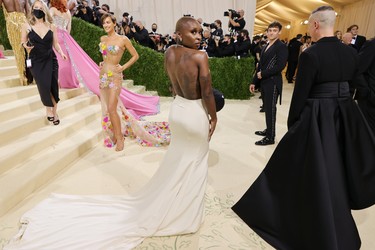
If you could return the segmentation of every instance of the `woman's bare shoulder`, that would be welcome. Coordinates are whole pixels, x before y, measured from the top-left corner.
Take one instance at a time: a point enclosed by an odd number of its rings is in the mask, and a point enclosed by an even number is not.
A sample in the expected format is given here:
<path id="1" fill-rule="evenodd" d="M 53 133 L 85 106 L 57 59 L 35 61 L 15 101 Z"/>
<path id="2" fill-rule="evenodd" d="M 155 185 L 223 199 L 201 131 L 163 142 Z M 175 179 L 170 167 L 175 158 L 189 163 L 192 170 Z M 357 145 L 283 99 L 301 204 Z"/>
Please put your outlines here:
<path id="1" fill-rule="evenodd" d="M 104 35 L 100 37 L 100 41 L 103 42 L 109 37 L 106 35 Z"/>

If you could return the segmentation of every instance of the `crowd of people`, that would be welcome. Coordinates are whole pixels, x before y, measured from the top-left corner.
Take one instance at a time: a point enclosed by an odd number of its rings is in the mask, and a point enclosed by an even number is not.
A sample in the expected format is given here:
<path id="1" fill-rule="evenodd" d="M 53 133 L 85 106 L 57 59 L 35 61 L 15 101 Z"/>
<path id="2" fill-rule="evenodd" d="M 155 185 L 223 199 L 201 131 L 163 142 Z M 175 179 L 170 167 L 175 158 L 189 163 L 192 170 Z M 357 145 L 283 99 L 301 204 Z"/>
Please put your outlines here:
<path id="1" fill-rule="evenodd" d="M 205 188 L 207 182 L 209 143 L 218 122 L 208 60 L 209 56 L 235 56 L 239 58 L 254 56 L 256 60 L 256 71 L 249 87 L 252 93 L 257 87 L 261 90 L 267 128 L 254 133 L 264 138 L 254 144 L 262 146 L 275 144 L 276 104 L 282 93 L 282 71 L 288 63 L 286 76 L 289 83 L 293 83 L 296 72 L 295 85 L 288 117 L 288 131 L 279 143 L 263 171 L 232 209 L 253 230 L 276 249 L 342 249 L 357 250 L 362 244 L 350 210 L 367 208 L 375 203 L 375 73 L 375 41 L 358 36 L 358 25 L 351 25 L 345 34 L 334 32 L 336 14 L 331 6 L 322 6 L 311 12 L 308 26 L 309 36 L 299 34 L 287 44 L 280 40 L 282 25 L 276 21 L 270 23 L 264 36 L 255 36 L 252 42 L 246 29 L 243 10 L 225 12 L 232 33 L 223 35 L 220 19 L 210 24 L 186 15 L 177 21 L 172 45 L 165 50 L 165 67 L 175 95 L 169 114 L 169 122 L 151 123 L 138 120 L 141 115 L 155 114 L 159 99 L 134 94 L 122 87 L 123 73 L 140 58 L 130 39 L 134 39 L 144 46 L 150 46 L 162 37 L 157 31 L 157 23 L 152 24 L 152 32 L 148 32 L 140 21 L 134 20 L 125 12 L 120 25 L 111 13 L 108 5 L 93 1 L 95 6 L 89 11 L 88 1 L 52 0 L 47 4 L 41 0 L 35 0 L 31 6 L 20 6 L 9 0 L 1 0 L 7 11 L 7 24 L 13 19 L 22 24 L 19 35 L 19 45 L 25 49 L 26 64 L 21 52 L 18 60 L 29 68 L 36 82 L 42 103 L 46 108 L 46 119 L 54 125 L 60 124 L 57 108 L 60 87 L 75 88 L 83 84 L 100 97 L 102 109 L 102 125 L 106 145 L 120 151 L 124 150 L 124 136 L 135 137 L 141 145 L 154 146 L 169 145 L 168 150 L 156 173 L 145 187 L 132 196 L 92 196 L 52 195 L 22 216 L 20 233 L 3 249 L 38 249 L 58 247 L 62 249 L 107 249 L 111 248 L 132 249 L 146 237 L 183 234 L 196 232 L 203 221 Z M 98 41 L 103 60 L 97 66 L 70 35 L 71 13 L 103 27 L 106 34 Z M 132 56 L 123 65 L 119 64 L 126 50 Z M 26 20 L 24 13 L 29 7 L 30 18 Z M 346 39 L 347 33 L 352 34 L 350 43 Z M 10 32 L 10 37 L 16 38 L 17 32 Z"/>

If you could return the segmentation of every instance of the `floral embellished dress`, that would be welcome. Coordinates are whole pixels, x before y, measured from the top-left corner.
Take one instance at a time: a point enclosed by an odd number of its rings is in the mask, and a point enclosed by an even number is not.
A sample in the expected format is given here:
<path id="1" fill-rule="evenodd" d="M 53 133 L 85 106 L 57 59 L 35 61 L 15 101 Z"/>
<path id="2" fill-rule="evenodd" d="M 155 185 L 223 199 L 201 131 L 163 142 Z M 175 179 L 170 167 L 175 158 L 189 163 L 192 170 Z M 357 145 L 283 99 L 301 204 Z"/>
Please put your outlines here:
<path id="1" fill-rule="evenodd" d="M 102 109 L 102 127 L 104 135 L 104 143 L 106 147 L 114 147 L 113 139 L 114 139 L 113 129 L 106 104 L 110 94 L 114 91 L 118 99 L 117 111 L 119 115 L 121 124 L 121 130 L 123 135 L 132 139 L 135 139 L 141 146 L 164 146 L 170 144 L 170 137 L 169 122 L 153 122 L 138 120 L 126 109 L 120 98 L 118 98 L 122 87 L 123 73 L 116 73 L 115 68 L 116 66 L 104 62 L 100 71 L 100 79 L 99 84 Z M 108 45 L 102 42 L 99 45 L 103 58 L 113 55 L 118 53 L 121 48 L 116 45 Z"/>

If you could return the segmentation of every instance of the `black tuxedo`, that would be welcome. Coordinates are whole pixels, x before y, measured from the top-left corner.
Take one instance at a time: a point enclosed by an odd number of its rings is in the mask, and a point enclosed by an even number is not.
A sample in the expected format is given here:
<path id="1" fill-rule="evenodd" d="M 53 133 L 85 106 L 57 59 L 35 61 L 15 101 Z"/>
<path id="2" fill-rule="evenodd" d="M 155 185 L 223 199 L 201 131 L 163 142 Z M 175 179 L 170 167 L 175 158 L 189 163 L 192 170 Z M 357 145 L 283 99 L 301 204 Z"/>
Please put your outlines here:
<path id="1" fill-rule="evenodd" d="M 358 34 L 355 38 L 355 42 L 354 44 L 358 51 L 360 51 L 361 48 L 366 41 L 366 37 L 359 35 Z"/>
<path id="2" fill-rule="evenodd" d="M 285 67 L 288 57 L 288 50 L 286 45 L 279 40 L 276 40 L 272 46 L 267 45 L 263 49 L 261 53 L 259 64 L 253 79 L 253 83 L 257 86 L 260 86 L 263 100 L 263 107 L 265 111 L 267 129 L 266 130 L 266 136 L 273 140 L 274 140 L 275 136 L 276 110 L 276 105 L 278 96 L 280 95 L 280 102 L 281 104 L 282 86 L 282 76 L 281 72 Z M 257 74 L 260 70 L 261 72 L 262 79 L 257 79 Z"/>

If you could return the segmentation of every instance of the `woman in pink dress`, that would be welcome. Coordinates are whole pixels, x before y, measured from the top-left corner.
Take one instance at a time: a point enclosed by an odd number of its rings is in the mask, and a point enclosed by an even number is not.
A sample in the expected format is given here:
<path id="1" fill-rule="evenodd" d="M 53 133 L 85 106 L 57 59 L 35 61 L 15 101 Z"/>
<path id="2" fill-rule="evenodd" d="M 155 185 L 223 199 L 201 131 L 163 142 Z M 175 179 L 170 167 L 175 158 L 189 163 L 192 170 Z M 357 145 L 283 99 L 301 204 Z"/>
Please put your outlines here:
<path id="1" fill-rule="evenodd" d="M 51 6 L 50 11 L 54 24 L 57 29 L 58 40 L 61 47 L 65 55 L 71 55 L 68 50 L 69 46 L 67 45 L 67 41 L 66 37 L 70 35 L 69 34 L 71 29 L 71 15 L 69 11 L 66 7 L 66 0 L 51 0 L 50 3 Z M 73 62 L 69 56 L 67 60 L 62 60 L 61 56 L 56 52 L 59 65 L 59 84 L 61 88 L 79 88 L 79 82 L 74 71 Z"/>

